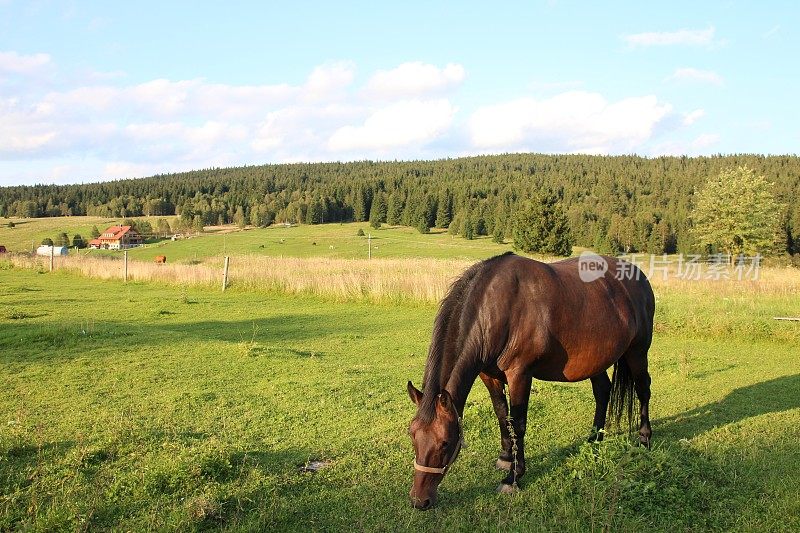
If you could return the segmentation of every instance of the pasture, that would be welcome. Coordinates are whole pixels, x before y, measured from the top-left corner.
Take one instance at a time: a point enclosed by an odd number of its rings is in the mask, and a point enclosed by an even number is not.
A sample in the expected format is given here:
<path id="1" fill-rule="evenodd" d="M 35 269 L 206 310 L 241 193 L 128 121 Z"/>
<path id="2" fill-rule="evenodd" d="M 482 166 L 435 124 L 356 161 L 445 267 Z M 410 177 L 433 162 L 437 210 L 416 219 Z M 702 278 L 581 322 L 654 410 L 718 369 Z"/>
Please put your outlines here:
<path id="1" fill-rule="evenodd" d="M 768 276 L 758 285 L 657 285 L 656 335 L 651 353 L 653 449 L 645 452 L 619 435 L 601 444 L 586 444 L 593 408 L 590 384 L 535 383 L 529 415 L 528 468 L 520 493 L 510 497 L 493 493 L 502 476 L 492 468 L 500 445 L 494 415 L 484 387 L 477 382 L 465 409 L 466 448 L 441 486 L 438 507 L 422 514 L 408 504 L 413 452 L 405 429 L 415 410 L 404 392 L 407 379 L 420 383 L 436 305 L 424 299 L 396 301 L 332 295 L 284 294 L 280 290 L 235 286 L 223 294 L 206 286 L 91 279 L 65 269 L 51 274 L 5 262 L 0 265 L 0 460 L 0 529 L 202 529 L 213 527 L 231 530 L 603 530 L 786 530 L 800 528 L 800 364 L 800 328 L 797 323 L 773 321 L 772 315 L 800 315 L 797 278 L 781 283 Z M 311 460 L 327 464 L 315 473 L 300 471 Z"/>
<path id="2" fill-rule="evenodd" d="M 510 244 L 496 244 L 486 236 L 470 241 L 436 229 L 425 235 L 412 228 L 401 226 L 385 226 L 376 230 L 363 223 L 287 226 L 277 225 L 266 228 L 252 228 L 242 231 L 233 225 L 209 228 L 204 234 L 175 241 L 163 241 L 152 247 L 133 249 L 129 252 L 131 258 L 151 261 L 155 255 L 166 255 L 169 262 L 190 262 L 229 255 L 248 255 L 274 257 L 322 257 L 332 259 L 367 259 L 369 252 L 368 236 L 357 236 L 359 229 L 372 236 L 372 258 L 428 258 L 473 260 L 482 259 L 511 250 Z M 6 223 L 0 223 L 0 244 L 6 245 L 10 251 L 29 251 L 46 237 L 55 238 L 62 230 L 72 237 L 76 232 L 89 240 L 93 224 L 102 232 L 108 226 L 120 223 L 121 219 L 110 219 L 94 217 L 58 217 L 31 219 L 12 219 L 17 226 L 11 230 Z M 120 255 L 117 251 L 81 250 L 80 254 L 97 255 Z M 155 226 L 159 217 L 142 217 Z M 175 217 L 164 217 L 171 221 Z"/>

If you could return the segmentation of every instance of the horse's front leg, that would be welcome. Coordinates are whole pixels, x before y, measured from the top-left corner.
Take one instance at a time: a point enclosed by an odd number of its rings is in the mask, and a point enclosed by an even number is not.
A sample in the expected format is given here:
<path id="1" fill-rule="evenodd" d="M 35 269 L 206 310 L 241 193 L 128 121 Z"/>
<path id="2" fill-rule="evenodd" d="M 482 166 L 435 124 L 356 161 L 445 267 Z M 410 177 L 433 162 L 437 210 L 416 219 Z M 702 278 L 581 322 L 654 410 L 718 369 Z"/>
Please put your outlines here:
<path id="1" fill-rule="evenodd" d="M 480 378 L 488 389 L 495 413 L 497 417 L 500 431 L 501 443 L 501 451 L 497 460 L 496 466 L 499 470 L 510 471 L 513 465 L 512 446 L 507 418 L 508 416 L 508 404 L 504 390 L 504 383 L 486 374 L 481 373 Z"/>
<path id="2" fill-rule="evenodd" d="M 513 372 L 507 371 L 506 375 L 508 379 L 509 390 L 510 410 L 509 432 L 512 446 L 512 468 L 507 476 L 502 480 L 499 490 L 504 493 L 516 491 L 518 481 L 525 473 L 524 439 L 526 430 L 527 415 L 532 379 L 522 372 Z"/>

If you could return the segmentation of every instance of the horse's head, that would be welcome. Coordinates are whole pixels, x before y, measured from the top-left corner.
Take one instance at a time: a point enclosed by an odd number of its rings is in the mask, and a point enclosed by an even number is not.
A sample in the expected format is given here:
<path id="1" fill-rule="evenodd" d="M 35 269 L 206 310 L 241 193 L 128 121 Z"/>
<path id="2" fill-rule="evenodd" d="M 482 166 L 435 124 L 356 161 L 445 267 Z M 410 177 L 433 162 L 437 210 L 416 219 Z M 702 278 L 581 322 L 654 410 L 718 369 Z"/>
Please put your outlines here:
<path id="1" fill-rule="evenodd" d="M 418 415 L 411 422 L 409 432 L 413 443 L 415 454 L 414 466 L 415 470 L 413 483 L 410 493 L 411 503 L 415 508 L 423 510 L 430 508 L 435 503 L 438 486 L 449 468 L 455 460 L 463 443 L 463 434 L 460 416 L 456 410 L 451 397 L 447 391 L 442 391 L 436 398 L 433 416 L 423 418 Z M 409 380 L 407 387 L 409 396 L 414 403 L 419 406 L 423 395 Z"/>

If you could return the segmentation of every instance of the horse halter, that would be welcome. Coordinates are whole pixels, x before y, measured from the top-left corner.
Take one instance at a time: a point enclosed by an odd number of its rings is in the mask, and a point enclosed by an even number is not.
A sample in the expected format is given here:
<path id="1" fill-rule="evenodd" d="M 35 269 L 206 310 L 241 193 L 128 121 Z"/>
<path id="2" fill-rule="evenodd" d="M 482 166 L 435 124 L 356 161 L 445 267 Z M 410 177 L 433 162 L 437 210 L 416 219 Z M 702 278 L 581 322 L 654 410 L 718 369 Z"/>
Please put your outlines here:
<path id="1" fill-rule="evenodd" d="M 456 446 L 453 452 L 442 467 L 433 467 L 421 465 L 418 463 L 415 456 L 413 464 L 414 465 L 414 469 L 421 472 L 444 475 L 450 467 L 455 461 L 460 452 L 461 448 L 464 446 L 462 417 L 458 416 L 459 436 Z"/>

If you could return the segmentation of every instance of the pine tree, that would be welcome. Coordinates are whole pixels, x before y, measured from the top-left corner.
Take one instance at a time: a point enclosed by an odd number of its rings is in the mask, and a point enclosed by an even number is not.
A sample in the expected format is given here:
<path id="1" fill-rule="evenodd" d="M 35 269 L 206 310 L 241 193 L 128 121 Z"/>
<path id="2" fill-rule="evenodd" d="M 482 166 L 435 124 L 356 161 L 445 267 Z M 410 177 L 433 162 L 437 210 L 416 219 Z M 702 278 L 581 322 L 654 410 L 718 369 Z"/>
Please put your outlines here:
<path id="1" fill-rule="evenodd" d="M 471 216 L 466 216 L 463 221 L 461 232 L 461 234 L 465 239 L 469 240 L 473 240 L 475 237 L 475 228 L 474 223 Z"/>
<path id="2" fill-rule="evenodd" d="M 58 246 L 70 247 L 70 241 L 68 236 L 67 233 L 62 232 L 59 235 L 56 242 Z"/>
<path id="3" fill-rule="evenodd" d="M 492 236 L 493 242 L 500 244 L 504 244 L 504 234 L 502 225 L 496 222 Z"/>
<path id="4" fill-rule="evenodd" d="M 320 224 L 324 222 L 324 208 L 319 198 L 318 198 L 313 201 L 311 205 L 308 209 L 306 213 L 306 218 L 305 222 L 308 224 Z"/>
<path id="5" fill-rule="evenodd" d="M 563 256 L 571 255 L 573 242 L 567 219 L 561 207 L 554 196 L 548 195 L 535 197 L 525 206 L 516 212 L 513 236 L 515 249 L 528 253 L 536 253 Z"/>
<path id="6" fill-rule="evenodd" d="M 72 244 L 75 248 L 80 249 L 85 248 L 86 246 L 86 242 L 85 242 L 80 234 L 75 234 L 72 239 Z"/>
<path id="7" fill-rule="evenodd" d="M 386 224 L 393 226 L 400 224 L 403 207 L 403 203 L 402 199 L 397 191 L 394 191 L 389 197 Z"/>
<path id="8" fill-rule="evenodd" d="M 448 228 L 453 218 L 453 199 L 452 195 L 448 189 L 444 189 L 440 194 L 437 209 L 437 214 L 435 222 L 435 226 L 439 228 Z"/>
<path id="9" fill-rule="evenodd" d="M 380 224 L 387 221 L 387 206 L 384 194 L 379 192 L 375 196 L 372 203 L 369 220 L 372 227 L 378 229 L 382 225 Z"/>
<path id="10" fill-rule="evenodd" d="M 94 225 L 91 230 L 91 233 L 92 239 L 96 239 L 100 237 L 100 232 L 97 226 L 95 225 Z"/>

